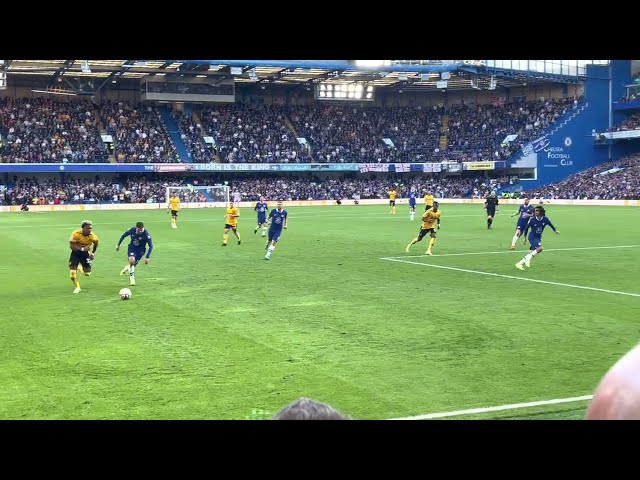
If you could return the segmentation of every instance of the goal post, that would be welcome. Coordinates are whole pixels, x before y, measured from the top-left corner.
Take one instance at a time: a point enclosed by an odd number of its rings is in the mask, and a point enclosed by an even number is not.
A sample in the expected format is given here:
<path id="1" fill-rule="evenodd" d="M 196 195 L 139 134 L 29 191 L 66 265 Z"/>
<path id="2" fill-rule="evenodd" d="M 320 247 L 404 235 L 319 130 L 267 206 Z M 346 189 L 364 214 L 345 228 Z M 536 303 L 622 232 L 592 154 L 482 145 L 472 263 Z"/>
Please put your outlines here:
<path id="1" fill-rule="evenodd" d="M 168 206 L 170 197 L 177 195 L 182 205 L 192 203 L 204 204 L 205 207 L 214 207 L 218 204 L 228 205 L 229 201 L 229 191 L 230 189 L 228 185 L 201 186 L 195 185 L 185 185 L 181 186 L 166 186 L 166 201 Z"/>

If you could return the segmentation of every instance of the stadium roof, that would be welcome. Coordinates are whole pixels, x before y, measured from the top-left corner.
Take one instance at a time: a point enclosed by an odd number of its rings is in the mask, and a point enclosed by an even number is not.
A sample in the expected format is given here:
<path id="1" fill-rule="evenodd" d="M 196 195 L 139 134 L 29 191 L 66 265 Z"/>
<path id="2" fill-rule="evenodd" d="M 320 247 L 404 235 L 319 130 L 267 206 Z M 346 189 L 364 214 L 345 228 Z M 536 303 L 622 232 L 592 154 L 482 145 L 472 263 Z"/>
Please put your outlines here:
<path id="1" fill-rule="evenodd" d="M 435 83 L 441 79 L 441 73 L 450 72 L 447 86 L 448 90 L 472 89 L 471 80 L 477 78 L 476 88 L 489 89 L 493 79 L 495 87 L 509 88 L 553 82 L 578 83 L 580 77 L 500 68 L 488 68 L 483 61 L 459 60 L 399 60 L 379 61 L 380 65 L 363 67 L 358 61 L 335 60 L 111 60 L 7 60 L 6 69 L 8 75 L 50 77 L 51 82 L 72 78 L 89 77 L 104 85 L 108 80 L 123 79 L 141 80 L 150 77 L 159 76 L 167 79 L 187 76 L 211 79 L 217 81 L 227 78 L 233 78 L 237 84 L 247 84 L 268 83 L 286 85 L 308 85 L 319 82 L 365 81 L 377 87 L 391 87 L 412 90 L 436 91 L 442 88 Z"/>

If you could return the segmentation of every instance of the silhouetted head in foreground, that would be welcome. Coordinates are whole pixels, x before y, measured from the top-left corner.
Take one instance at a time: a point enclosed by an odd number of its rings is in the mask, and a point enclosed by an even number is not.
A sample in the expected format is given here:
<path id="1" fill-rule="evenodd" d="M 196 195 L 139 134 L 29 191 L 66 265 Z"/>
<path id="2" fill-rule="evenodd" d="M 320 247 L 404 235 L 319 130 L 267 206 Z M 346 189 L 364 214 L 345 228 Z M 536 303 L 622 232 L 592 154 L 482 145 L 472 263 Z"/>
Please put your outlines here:
<path id="1" fill-rule="evenodd" d="M 303 397 L 285 407 L 272 418 L 274 420 L 350 420 L 351 418 L 343 414 L 329 405 L 321 403 L 311 399 Z"/>
<path id="2" fill-rule="evenodd" d="M 619 360 L 605 375 L 596 389 L 585 419 L 592 420 L 640 420 L 640 345 L 638 345 Z"/>

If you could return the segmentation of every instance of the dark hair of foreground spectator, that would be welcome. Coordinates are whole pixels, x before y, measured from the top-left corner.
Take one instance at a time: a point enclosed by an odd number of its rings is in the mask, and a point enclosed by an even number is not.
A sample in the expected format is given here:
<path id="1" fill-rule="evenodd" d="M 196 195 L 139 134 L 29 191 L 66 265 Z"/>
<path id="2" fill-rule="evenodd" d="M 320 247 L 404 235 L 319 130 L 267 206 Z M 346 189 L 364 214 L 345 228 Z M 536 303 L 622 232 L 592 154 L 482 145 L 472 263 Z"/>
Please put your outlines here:
<path id="1" fill-rule="evenodd" d="M 343 414 L 329 405 L 321 403 L 311 399 L 303 397 L 290 404 L 285 407 L 272 418 L 274 420 L 350 420 L 351 418 Z"/>

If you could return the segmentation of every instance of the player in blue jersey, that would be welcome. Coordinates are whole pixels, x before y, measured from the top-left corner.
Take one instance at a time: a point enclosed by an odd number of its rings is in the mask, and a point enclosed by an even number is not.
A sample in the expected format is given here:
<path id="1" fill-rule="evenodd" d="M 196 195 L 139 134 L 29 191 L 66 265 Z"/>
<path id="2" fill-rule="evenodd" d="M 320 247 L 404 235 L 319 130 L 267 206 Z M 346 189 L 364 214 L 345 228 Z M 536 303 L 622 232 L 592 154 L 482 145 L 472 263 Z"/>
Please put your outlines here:
<path id="1" fill-rule="evenodd" d="M 530 245 L 530 252 L 520 261 L 515 265 L 519 270 L 524 270 L 523 265 L 530 268 L 530 263 L 532 258 L 543 251 L 543 247 L 541 241 L 544 228 L 548 225 L 556 234 L 560 233 L 545 215 L 545 210 L 541 205 L 534 208 L 534 216 L 530 217 L 524 232 L 525 238 L 529 229 L 531 232 L 528 238 Z"/>
<path id="2" fill-rule="evenodd" d="M 266 237 L 267 225 L 267 214 L 268 206 L 265 200 L 264 196 L 260 196 L 260 201 L 256 202 L 254 209 L 257 213 L 257 226 L 254 230 L 254 235 L 262 226 L 262 237 Z"/>
<path id="3" fill-rule="evenodd" d="M 518 239 L 524 232 L 529 219 L 534 213 L 534 207 L 530 205 L 530 201 L 529 197 L 524 199 L 524 204 L 520 206 L 518 211 L 510 216 L 512 217 L 518 215 L 518 220 L 515 233 L 512 239 L 511 249 L 514 250 Z"/>
<path id="4" fill-rule="evenodd" d="M 119 251 L 121 244 L 128 235 L 131 239 L 127 249 L 128 253 L 128 265 L 119 273 L 122 275 L 129 273 L 130 285 L 135 285 L 135 267 L 146 253 L 145 264 L 149 263 L 151 254 L 153 249 L 153 245 L 151 237 L 149 233 L 144 227 L 143 222 L 137 222 L 134 228 L 132 227 L 123 233 L 117 244 L 116 251 Z"/>
<path id="5" fill-rule="evenodd" d="M 283 209 L 282 201 L 277 201 L 277 208 L 272 210 L 269 215 L 268 223 L 269 227 L 268 234 L 268 242 L 266 246 L 267 250 L 265 257 L 266 260 L 269 260 L 282 233 L 282 229 L 287 229 L 288 217 L 287 211 Z"/>
<path id="6" fill-rule="evenodd" d="M 415 217 L 416 205 L 416 201 L 417 195 L 414 189 L 412 188 L 408 195 L 410 211 L 410 220 L 413 221 Z"/>

